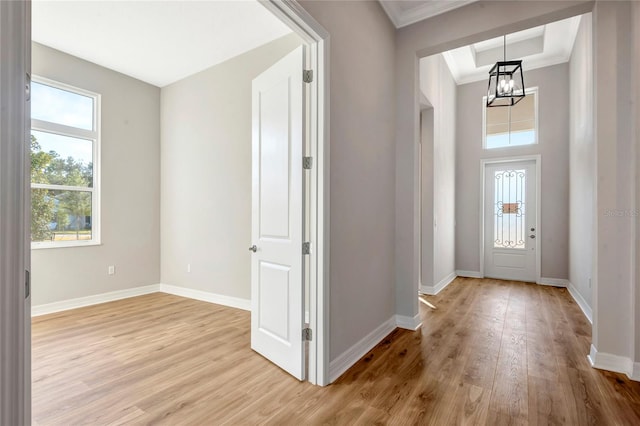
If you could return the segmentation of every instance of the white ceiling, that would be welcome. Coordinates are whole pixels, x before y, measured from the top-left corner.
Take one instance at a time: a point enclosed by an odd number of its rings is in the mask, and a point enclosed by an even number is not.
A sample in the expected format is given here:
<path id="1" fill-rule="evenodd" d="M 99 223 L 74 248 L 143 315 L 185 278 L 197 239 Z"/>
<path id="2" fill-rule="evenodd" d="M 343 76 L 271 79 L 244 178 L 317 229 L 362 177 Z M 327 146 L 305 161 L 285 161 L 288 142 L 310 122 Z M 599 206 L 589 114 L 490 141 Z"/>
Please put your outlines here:
<path id="1" fill-rule="evenodd" d="M 570 58 L 581 17 L 577 16 L 571 18 L 507 35 L 507 60 L 522 59 L 524 71 L 567 62 Z M 503 61 L 503 37 L 499 37 L 442 53 L 457 84 L 462 84 L 487 79 L 489 71 L 496 61 Z"/>
<path id="2" fill-rule="evenodd" d="M 411 24 L 446 12 L 466 5 L 478 0 L 379 0 L 383 8 L 391 20 L 397 29 Z"/>
<path id="3" fill-rule="evenodd" d="M 162 87 L 250 50 L 291 32 L 292 31 L 255 0 L 217 1 L 179 1 L 157 0 L 150 1 L 82 0 L 71 1 L 53 0 L 34 0 L 32 8 L 32 36 L 35 41 L 157 86 Z"/>

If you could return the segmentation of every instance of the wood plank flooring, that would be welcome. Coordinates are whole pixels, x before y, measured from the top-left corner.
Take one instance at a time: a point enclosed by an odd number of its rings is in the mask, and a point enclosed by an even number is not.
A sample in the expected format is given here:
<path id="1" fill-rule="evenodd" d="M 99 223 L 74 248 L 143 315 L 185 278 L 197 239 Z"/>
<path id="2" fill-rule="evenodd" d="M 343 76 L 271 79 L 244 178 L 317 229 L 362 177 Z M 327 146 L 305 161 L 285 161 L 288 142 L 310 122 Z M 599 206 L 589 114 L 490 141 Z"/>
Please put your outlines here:
<path id="1" fill-rule="evenodd" d="M 363 424 L 501 425 L 505 424 L 640 425 L 640 383 L 629 381 L 626 376 L 592 369 L 586 358 L 590 343 L 590 325 L 565 289 L 505 281 L 458 278 L 439 295 L 424 297 L 433 307 L 420 303 L 423 326 L 418 332 L 395 330 L 333 385 L 322 388 L 299 382 L 250 350 L 250 313 L 216 305 L 158 293 L 36 318 L 33 322 L 33 420 L 39 425 L 120 424 L 213 425 L 224 424 Z"/>

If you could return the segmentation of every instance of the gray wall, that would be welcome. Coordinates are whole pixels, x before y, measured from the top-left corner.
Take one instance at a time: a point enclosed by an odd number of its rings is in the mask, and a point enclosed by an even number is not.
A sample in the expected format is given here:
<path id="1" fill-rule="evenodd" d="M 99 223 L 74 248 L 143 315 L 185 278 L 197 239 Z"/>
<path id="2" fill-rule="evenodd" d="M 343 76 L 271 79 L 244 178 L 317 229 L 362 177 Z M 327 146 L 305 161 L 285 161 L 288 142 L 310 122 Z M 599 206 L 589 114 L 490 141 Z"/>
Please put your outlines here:
<path id="1" fill-rule="evenodd" d="M 102 94 L 101 141 L 101 230 L 102 244 L 98 246 L 32 250 L 32 264 L 33 306 L 158 283 L 160 267 L 160 182 L 160 89 L 156 87 L 42 45 L 33 43 L 33 74 Z M 116 275 L 107 275 L 107 265 L 116 265 Z"/>
<path id="2" fill-rule="evenodd" d="M 595 175 L 595 144 L 593 132 L 593 68 L 592 45 L 592 17 L 590 13 L 582 16 L 571 57 L 569 71 L 570 99 L 570 203 L 569 210 L 570 214 L 569 251 L 569 281 L 591 307 L 592 301 L 591 279 L 593 270 L 594 203 Z"/>
<path id="3" fill-rule="evenodd" d="M 423 178 L 429 180 L 433 186 L 431 190 L 432 196 L 431 206 L 425 206 L 425 197 L 429 195 L 423 192 L 423 208 L 431 208 L 433 211 L 431 220 L 422 222 L 423 235 L 431 226 L 433 260 L 422 267 L 424 271 L 432 261 L 433 269 L 431 277 L 422 276 L 422 286 L 433 286 L 455 272 L 455 220 L 456 202 L 455 198 L 456 180 L 456 84 L 442 55 L 438 54 L 420 60 L 420 84 L 421 90 L 433 108 L 433 141 L 431 145 L 423 145 L 422 150 L 432 150 L 431 167 L 424 164 L 422 168 Z"/>
<path id="4" fill-rule="evenodd" d="M 611 354 L 629 358 L 633 355 L 634 339 L 633 302 L 634 286 L 632 272 L 635 268 L 636 260 L 632 255 L 636 237 L 632 226 L 635 192 L 633 185 L 636 173 L 634 159 L 636 147 L 632 138 L 634 125 L 631 111 L 633 82 L 637 75 L 632 75 L 633 54 L 631 37 L 632 23 L 630 2 L 596 2 L 593 14 L 593 53 L 595 58 L 594 75 L 595 93 L 594 104 L 597 180 L 596 214 L 594 219 L 597 227 L 596 244 L 597 273 L 594 282 L 594 298 L 592 302 L 594 312 L 593 341 L 594 348 L 601 354 Z M 612 210 L 619 214 L 612 216 L 606 213 Z M 596 355 L 597 365 L 601 356 Z"/>
<path id="5" fill-rule="evenodd" d="M 395 103 L 394 92 L 395 30 L 378 2 L 329 2 L 301 1 L 302 6 L 330 33 L 330 145 L 330 216 L 331 271 L 330 276 L 331 338 L 330 359 L 335 358 L 394 315 L 394 119 Z"/>
<path id="6" fill-rule="evenodd" d="M 302 43 L 296 34 L 290 34 L 163 88 L 161 113 L 162 165 L 161 191 L 162 231 L 161 243 L 162 261 L 161 281 L 165 283 L 238 298 L 250 299 L 250 253 L 247 249 L 251 241 L 251 85 L 254 78 Z M 191 272 L 187 273 L 187 264 L 191 264 Z"/>
<path id="7" fill-rule="evenodd" d="M 421 271 L 420 284 L 423 286 L 433 286 L 434 270 L 434 229 L 433 225 L 434 211 L 434 197 L 433 172 L 434 164 L 433 155 L 435 110 L 432 106 L 421 111 L 421 266 Z"/>
<path id="8" fill-rule="evenodd" d="M 542 159 L 540 234 L 542 238 L 541 245 L 541 275 L 545 278 L 568 279 L 569 185 L 569 68 L 567 63 L 524 72 L 526 87 L 538 86 L 538 144 L 527 146 L 488 150 L 482 150 L 482 99 L 486 92 L 486 81 L 481 81 L 458 86 L 457 130 L 456 219 L 457 224 L 456 247 L 456 270 L 480 272 L 480 228 L 480 185 L 480 159 L 512 157 L 540 154 Z"/>

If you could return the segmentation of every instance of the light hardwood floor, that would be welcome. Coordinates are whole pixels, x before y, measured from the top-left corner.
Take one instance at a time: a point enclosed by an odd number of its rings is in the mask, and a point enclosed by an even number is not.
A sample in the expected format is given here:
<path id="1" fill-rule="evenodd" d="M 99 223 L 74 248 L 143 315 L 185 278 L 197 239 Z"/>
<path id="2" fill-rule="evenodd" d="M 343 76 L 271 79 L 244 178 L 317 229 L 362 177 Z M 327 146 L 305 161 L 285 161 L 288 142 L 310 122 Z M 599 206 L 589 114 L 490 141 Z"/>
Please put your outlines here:
<path id="1" fill-rule="evenodd" d="M 629 381 L 626 376 L 592 369 L 586 359 L 590 343 L 590 325 L 565 289 L 502 281 L 458 278 L 439 295 L 426 297 L 433 307 L 420 303 L 424 327 L 416 333 L 397 329 L 331 386 L 322 388 L 298 382 L 250 350 L 249 343 L 250 316 L 248 312 L 159 293 L 36 318 L 33 322 L 33 418 L 37 425 L 91 424 L 137 424 L 204 425 L 231 424 L 449 424 L 496 425 L 501 424 L 640 425 L 640 383 Z"/>

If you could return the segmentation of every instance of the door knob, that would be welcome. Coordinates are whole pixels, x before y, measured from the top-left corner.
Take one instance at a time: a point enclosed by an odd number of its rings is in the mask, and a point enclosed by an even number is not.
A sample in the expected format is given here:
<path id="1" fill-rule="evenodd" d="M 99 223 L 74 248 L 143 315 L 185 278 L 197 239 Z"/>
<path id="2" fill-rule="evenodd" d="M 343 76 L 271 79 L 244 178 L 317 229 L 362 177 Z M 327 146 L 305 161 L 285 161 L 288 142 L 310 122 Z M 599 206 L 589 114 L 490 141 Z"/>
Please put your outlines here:
<path id="1" fill-rule="evenodd" d="M 529 238 L 534 239 L 535 239 L 535 235 L 530 235 Z"/>
<path id="2" fill-rule="evenodd" d="M 258 246 L 254 245 L 250 247 L 249 246 L 249 251 L 251 251 L 255 253 L 256 251 L 257 253 L 257 247 Z"/>

